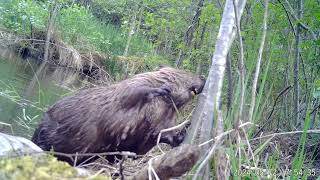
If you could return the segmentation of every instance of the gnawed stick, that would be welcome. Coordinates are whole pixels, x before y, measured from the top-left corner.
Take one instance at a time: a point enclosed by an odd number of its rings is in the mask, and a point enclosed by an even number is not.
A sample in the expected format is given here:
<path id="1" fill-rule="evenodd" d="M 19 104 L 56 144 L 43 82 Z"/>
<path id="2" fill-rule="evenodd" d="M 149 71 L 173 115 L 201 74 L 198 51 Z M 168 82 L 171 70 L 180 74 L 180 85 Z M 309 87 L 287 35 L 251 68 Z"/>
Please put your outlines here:
<path id="1" fill-rule="evenodd" d="M 166 180 L 173 177 L 178 177 L 182 175 L 191 169 L 195 164 L 198 161 L 200 153 L 200 149 L 199 147 L 195 145 L 184 144 L 171 150 L 165 154 L 161 155 L 160 156 L 153 159 L 152 163 L 152 167 L 161 180 Z M 149 166 L 147 166 L 138 172 L 133 176 L 127 178 L 127 179 L 134 180 L 148 180 L 148 170 Z"/>

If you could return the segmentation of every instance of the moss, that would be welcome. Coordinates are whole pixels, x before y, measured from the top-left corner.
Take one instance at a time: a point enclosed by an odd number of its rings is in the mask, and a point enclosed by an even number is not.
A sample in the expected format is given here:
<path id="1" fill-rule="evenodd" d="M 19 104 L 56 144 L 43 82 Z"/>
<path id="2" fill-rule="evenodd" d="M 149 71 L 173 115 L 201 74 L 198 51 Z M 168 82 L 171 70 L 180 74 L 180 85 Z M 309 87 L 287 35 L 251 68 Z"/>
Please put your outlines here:
<path id="1" fill-rule="evenodd" d="M 36 157 L 29 156 L 25 156 L 16 158 L 4 159 L 0 159 L 0 179 L 13 180 L 21 180 L 28 179 L 33 180 L 56 179 L 89 179 L 85 177 L 80 177 L 75 169 L 66 163 L 59 161 L 54 157 L 49 155 L 45 155 L 41 156 L 34 156 Z M 107 180 L 111 178 L 100 175 L 94 177 L 90 177 L 90 179 L 100 180 Z"/>

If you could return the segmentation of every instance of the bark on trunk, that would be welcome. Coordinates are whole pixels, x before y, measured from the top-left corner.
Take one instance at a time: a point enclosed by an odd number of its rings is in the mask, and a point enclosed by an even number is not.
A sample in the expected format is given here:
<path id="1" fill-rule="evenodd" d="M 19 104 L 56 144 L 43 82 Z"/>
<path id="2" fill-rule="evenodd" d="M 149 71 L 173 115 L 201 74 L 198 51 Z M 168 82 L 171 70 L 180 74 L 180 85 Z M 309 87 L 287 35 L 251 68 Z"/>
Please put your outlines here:
<path id="1" fill-rule="evenodd" d="M 300 118 L 299 107 L 299 99 L 300 95 L 299 84 L 299 73 L 300 55 L 299 57 L 300 49 L 300 32 L 301 30 L 300 25 L 301 24 L 297 23 L 296 28 L 295 47 L 295 52 L 294 71 L 294 113 L 296 113 L 296 115 L 294 119 L 294 125 L 296 126 L 298 123 Z M 298 13 L 297 18 L 300 20 L 302 16 L 303 0 L 298 0 L 297 3 L 297 9 Z"/>
<path id="2" fill-rule="evenodd" d="M 231 111 L 233 96 L 233 82 L 232 71 L 231 60 L 231 56 L 230 51 L 227 56 L 226 65 L 227 76 L 228 84 L 228 90 L 227 103 L 227 107 L 228 115 Z"/>

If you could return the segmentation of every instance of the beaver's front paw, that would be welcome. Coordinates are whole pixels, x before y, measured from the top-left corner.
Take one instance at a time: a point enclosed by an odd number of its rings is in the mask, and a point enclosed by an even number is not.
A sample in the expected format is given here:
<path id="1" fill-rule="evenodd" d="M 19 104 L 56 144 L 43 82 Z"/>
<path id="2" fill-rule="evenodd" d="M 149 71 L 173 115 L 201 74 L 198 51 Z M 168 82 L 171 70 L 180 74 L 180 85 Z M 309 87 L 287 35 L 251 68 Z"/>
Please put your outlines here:
<path id="1" fill-rule="evenodd" d="M 169 144 L 173 147 L 176 147 L 180 145 L 184 140 L 186 136 L 186 130 L 185 128 L 181 130 L 182 131 L 169 133 L 167 135 L 163 136 L 160 140 L 160 142 L 164 143 Z"/>
<path id="2" fill-rule="evenodd" d="M 152 92 L 148 95 L 149 99 L 151 99 L 155 97 L 162 96 L 168 96 L 170 95 L 172 90 L 171 89 L 171 88 L 165 85 L 162 86 L 158 88 L 154 88 Z"/>
<path id="3" fill-rule="evenodd" d="M 179 132 L 178 131 L 174 137 L 173 136 L 173 141 L 171 145 L 171 146 L 175 147 L 180 145 L 184 140 L 186 136 L 187 133 L 185 128 L 183 129 Z"/>

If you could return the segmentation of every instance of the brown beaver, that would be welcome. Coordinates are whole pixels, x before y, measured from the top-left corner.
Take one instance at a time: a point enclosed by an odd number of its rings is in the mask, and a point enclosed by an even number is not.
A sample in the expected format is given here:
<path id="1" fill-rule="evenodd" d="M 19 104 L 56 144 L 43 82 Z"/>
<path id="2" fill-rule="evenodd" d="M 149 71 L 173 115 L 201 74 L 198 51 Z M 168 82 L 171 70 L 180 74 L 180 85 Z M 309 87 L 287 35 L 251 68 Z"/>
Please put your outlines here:
<path id="1" fill-rule="evenodd" d="M 168 67 L 162 67 L 156 71 L 139 74 L 129 79 L 122 81 L 110 86 L 89 88 L 78 92 L 74 95 L 63 98 L 50 107 L 44 115 L 43 119 L 33 136 L 32 141 L 44 150 L 50 150 L 52 147 L 55 152 L 72 153 L 93 153 L 123 151 L 130 151 L 139 154 L 144 154 L 150 150 L 156 143 L 157 137 L 161 130 L 174 126 L 175 122 L 176 111 L 173 104 L 179 109 L 192 99 L 192 95 L 200 93 L 204 87 L 205 81 L 203 78 L 184 71 Z M 170 132 L 162 135 L 160 142 L 171 144 L 173 146 L 179 145 L 183 140 L 185 133 Z M 68 159 L 58 156 L 59 159 L 68 161 Z"/>

